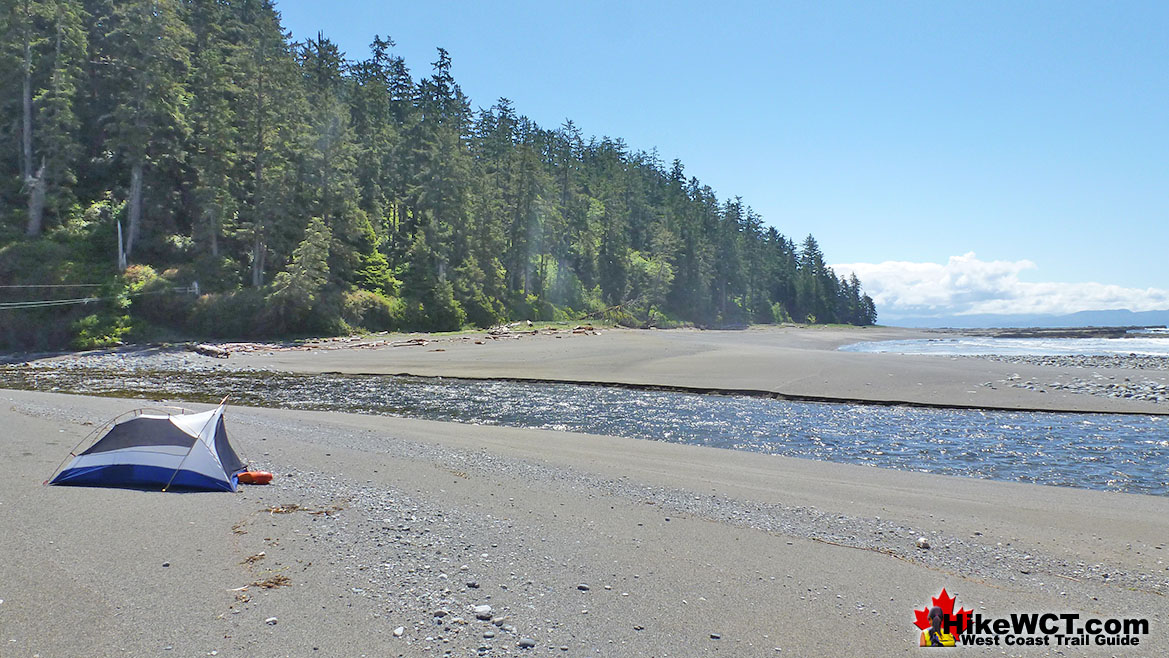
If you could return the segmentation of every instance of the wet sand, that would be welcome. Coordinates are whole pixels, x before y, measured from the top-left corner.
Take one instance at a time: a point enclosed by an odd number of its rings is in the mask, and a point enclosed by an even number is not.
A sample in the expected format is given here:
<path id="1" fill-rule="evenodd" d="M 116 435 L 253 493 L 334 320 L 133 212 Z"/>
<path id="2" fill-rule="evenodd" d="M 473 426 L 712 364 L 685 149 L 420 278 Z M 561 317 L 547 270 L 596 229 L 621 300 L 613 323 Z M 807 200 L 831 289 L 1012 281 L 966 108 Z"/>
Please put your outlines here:
<path id="1" fill-rule="evenodd" d="M 742 331 L 671 330 L 667 331 L 603 330 L 600 335 L 563 333 L 497 337 L 478 335 L 440 338 L 423 345 L 366 349 L 344 348 L 232 354 L 230 361 L 235 366 L 294 371 L 521 379 L 667 386 L 698 390 L 752 391 L 802 399 L 858 401 L 1004 409 L 1141 413 L 1169 413 L 1164 404 L 1042 388 L 1031 390 L 1011 386 L 1012 381 L 1065 381 L 1085 375 L 1085 368 L 1042 366 L 953 357 L 841 352 L 837 347 L 861 341 L 940 337 L 938 332 L 895 328 L 836 328 L 760 327 Z M 1151 372 L 1109 368 L 1113 376 L 1169 382 L 1169 371 Z"/>

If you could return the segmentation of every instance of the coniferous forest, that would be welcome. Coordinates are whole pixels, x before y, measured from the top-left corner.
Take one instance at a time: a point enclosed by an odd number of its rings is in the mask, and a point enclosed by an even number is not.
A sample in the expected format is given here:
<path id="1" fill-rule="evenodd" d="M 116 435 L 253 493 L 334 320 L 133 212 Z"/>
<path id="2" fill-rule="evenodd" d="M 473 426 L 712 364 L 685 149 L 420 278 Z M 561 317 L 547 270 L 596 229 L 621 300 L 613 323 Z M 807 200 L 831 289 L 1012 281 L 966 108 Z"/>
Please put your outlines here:
<path id="1" fill-rule="evenodd" d="M 873 324 L 877 312 L 856 278 L 837 278 L 811 234 L 797 243 L 773 228 L 739 198 L 723 200 L 675 161 L 629 147 L 621 138 L 587 137 L 571 120 L 550 128 L 535 124 L 503 97 L 487 108 L 473 106 L 453 77 L 451 57 L 440 48 L 425 72 L 411 72 L 389 38 L 375 37 L 367 54 L 345 54 L 324 36 L 292 43 L 271 0 L 4 0 L 0 7 L 0 322 L 0 345 L 12 348 L 90 347 L 150 338 L 199 336 L 242 337 L 336 334 L 359 330 L 413 329 L 446 330 L 518 320 L 603 319 L 633 326 L 723 327 L 788 321 Z"/>

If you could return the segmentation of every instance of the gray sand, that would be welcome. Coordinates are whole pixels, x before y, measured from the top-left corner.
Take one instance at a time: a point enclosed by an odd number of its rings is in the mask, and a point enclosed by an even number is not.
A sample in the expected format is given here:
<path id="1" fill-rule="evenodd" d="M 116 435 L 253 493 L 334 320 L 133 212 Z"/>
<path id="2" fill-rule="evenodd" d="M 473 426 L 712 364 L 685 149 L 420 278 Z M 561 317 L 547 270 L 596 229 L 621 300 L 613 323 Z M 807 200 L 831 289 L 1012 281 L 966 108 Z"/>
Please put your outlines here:
<path id="1" fill-rule="evenodd" d="M 331 349 L 338 345 L 326 343 L 316 349 L 232 354 L 232 367 L 270 368 L 299 372 L 327 372 L 509 378 L 673 386 L 706 389 L 763 391 L 794 397 L 1016 409 L 1150 413 L 1169 413 L 1165 404 L 1131 399 L 1112 398 L 1041 386 L 1029 390 L 1014 383 L 1070 381 L 1091 371 L 1070 365 L 1051 366 L 954 357 L 840 352 L 836 348 L 856 341 L 938 337 L 939 333 L 895 328 L 787 328 L 763 327 L 742 331 L 673 330 L 669 331 L 604 330 L 600 335 L 566 333 L 498 337 L 472 336 L 442 338 L 426 345 L 364 349 Z M 1169 372 L 1110 368 L 1113 377 L 1169 384 Z"/>
<path id="2" fill-rule="evenodd" d="M 1100 655 L 1155 655 L 1165 646 L 1169 499 L 953 478 L 620 438 L 327 413 L 230 408 L 226 422 L 242 456 L 278 474 L 274 486 L 242 488 L 240 494 L 178 494 L 41 486 L 41 482 L 90 426 L 135 406 L 135 402 L 5 390 L 0 411 L 7 433 L 2 448 L 0 563 L 0 656 L 157 655 L 286 656 L 599 655 L 605 656 L 902 655 L 917 652 L 913 615 L 944 587 L 962 604 L 985 614 L 1054 610 L 1151 619 L 1152 632 L 1137 650 L 1103 650 Z M 276 576 L 287 577 L 288 586 L 231 591 Z M 478 605 L 491 605 L 491 621 L 475 619 Z M 930 550 L 913 546 L 918 536 L 929 538 Z"/>
<path id="3" fill-rule="evenodd" d="M 1074 611 L 1100 617 L 1148 617 L 1153 631 L 1137 648 L 977 649 L 999 655 L 1161 655 L 1169 638 L 1165 597 L 1169 592 L 1169 499 L 938 476 L 630 439 L 330 413 L 228 408 L 228 429 L 242 457 L 277 474 L 275 484 L 230 494 L 182 494 L 40 486 L 75 443 L 101 422 L 141 404 L 135 401 L 2 390 L 0 460 L 0 656 L 440 656 L 519 655 L 616 656 L 903 655 L 918 652 L 914 614 L 943 588 L 983 615 Z M 236 352 L 228 360 L 156 351 L 57 358 L 55 364 L 111 362 L 116 367 L 199 367 L 544 379 L 763 391 L 795 396 L 1031 409 L 1165 412 L 1165 405 L 1012 383 L 1062 381 L 1087 373 L 1075 365 L 836 352 L 846 342 L 932 335 L 900 329 L 784 329 L 731 332 L 609 330 L 585 334 L 446 337 L 416 346 L 391 347 L 391 339 L 325 342 L 307 349 Z M 1121 367 L 1105 369 L 1109 377 L 1166 377 Z"/>

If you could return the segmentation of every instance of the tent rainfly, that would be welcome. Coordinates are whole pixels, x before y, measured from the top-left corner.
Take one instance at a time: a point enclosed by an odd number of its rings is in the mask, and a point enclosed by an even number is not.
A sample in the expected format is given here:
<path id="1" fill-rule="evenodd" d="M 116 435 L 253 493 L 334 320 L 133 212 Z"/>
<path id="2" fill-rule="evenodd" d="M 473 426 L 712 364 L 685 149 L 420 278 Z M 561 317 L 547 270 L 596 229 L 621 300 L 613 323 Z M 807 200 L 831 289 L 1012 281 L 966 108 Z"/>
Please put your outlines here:
<path id="1" fill-rule="evenodd" d="M 246 469 L 228 441 L 223 418 L 224 404 L 213 410 L 200 413 L 159 414 L 144 410 L 135 411 L 133 416 L 119 421 L 115 419 L 113 427 L 89 448 L 74 457 L 67 467 L 51 480 L 49 484 L 141 488 L 157 487 L 221 491 L 236 492 L 239 473 Z"/>

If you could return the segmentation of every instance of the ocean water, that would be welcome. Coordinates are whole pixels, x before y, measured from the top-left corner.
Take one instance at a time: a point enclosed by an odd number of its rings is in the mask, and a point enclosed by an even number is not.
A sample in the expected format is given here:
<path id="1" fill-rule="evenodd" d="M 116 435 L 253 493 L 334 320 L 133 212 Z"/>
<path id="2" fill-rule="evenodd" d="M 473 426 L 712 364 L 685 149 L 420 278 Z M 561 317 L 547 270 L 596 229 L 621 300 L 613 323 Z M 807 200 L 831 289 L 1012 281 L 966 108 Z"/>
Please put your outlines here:
<path id="1" fill-rule="evenodd" d="M 235 404 L 422 418 L 475 424 L 525 427 L 628 437 L 931 473 L 1157 495 L 1169 495 L 1169 416 L 985 411 L 787 401 L 743 395 L 715 395 L 604 386 L 382 376 L 306 375 L 246 372 L 189 373 L 165 371 L 52 370 L 0 367 L 0 384 L 6 387 L 136 397 L 216 401 L 229 392 Z"/>
<path id="2" fill-rule="evenodd" d="M 839 350 L 852 352 L 945 355 L 1054 356 L 1129 356 L 1169 356 L 1169 334 L 1151 333 L 1122 338 L 1007 338 L 975 336 L 864 342 L 843 346 Z"/>

